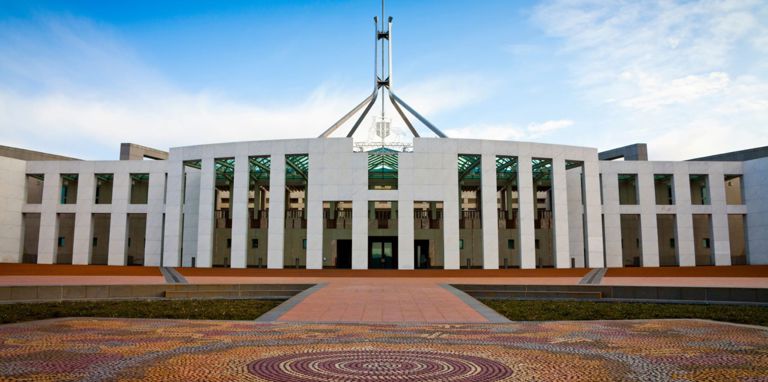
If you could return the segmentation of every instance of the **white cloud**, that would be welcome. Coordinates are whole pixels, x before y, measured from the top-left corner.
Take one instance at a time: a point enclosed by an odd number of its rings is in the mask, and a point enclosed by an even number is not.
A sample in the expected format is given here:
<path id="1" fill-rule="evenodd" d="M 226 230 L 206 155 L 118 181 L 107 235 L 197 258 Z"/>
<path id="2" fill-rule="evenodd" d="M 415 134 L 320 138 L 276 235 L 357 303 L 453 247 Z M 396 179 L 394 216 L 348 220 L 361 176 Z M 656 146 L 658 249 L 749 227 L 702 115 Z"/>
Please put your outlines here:
<path id="1" fill-rule="evenodd" d="M 512 124 L 474 124 L 472 125 L 451 129 L 444 131 L 448 136 L 452 138 L 481 139 L 500 140 L 524 140 L 526 136 L 525 130 Z"/>
<path id="2" fill-rule="evenodd" d="M 709 95 L 724 91 L 730 85 L 730 79 L 728 73 L 713 72 L 705 76 L 688 75 L 684 77 L 667 80 L 643 73 L 624 72 L 620 77 L 633 83 L 638 87 L 638 95 L 621 101 L 620 105 L 634 109 L 645 110 L 656 109 L 663 106 L 687 103 Z"/>
<path id="3" fill-rule="evenodd" d="M 338 95 L 328 96 L 319 92 L 293 105 L 274 108 L 259 107 L 205 94 L 188 94 L 177 92 L 157 94 L 141 99 L 99 99 L 67 94 L 24 95 L 0 90 L 0 133 L 4 140 L 11 138 L 32 147 L 42 146 L 53 151 L 67 150 L 69 155 L 82 156 L 83 150 L 92 155 L 80 142 L 87 142 L 116 153 L 119 142 L 130 141 L 164 149 L 170 146 L 232 141 L 316 136 L 339 115 L 336 111 L 348 106 L 347 97 Z"/>
<path id="4" fill-rule="evenodd" d="M 547 121 L 540 123 L 532 123 L 528 125 L 527 130 L 530 134 L 544 134 L 572 126 L 575 123 L 571 120 L 562 119 L 564 120 L 553 120 Z"/>
<path id="5" fill-rule="evenodd" d="M 513 124 L 476 124 L 448 130 L 445 133 L 452 138 L 488 139 L 495 140 L 510 140 L 514 141 L 531 140 L 543 137 L 557 130 L 560 130 L 571 126 L 575 123 L 570 120 L 551 120 L 546 122 L 531 123 L 524 127 Z"/>
<path id="6" fill-rule="evenodd" d="M 454 73 L 452 74 L 445 74 L 412 84 L 404 86 L 402 90 L 394 89 L 396 94 L 422 115 L 432 115 L 452 109 L 479 102 L 485 99 L 495 91 L 497 86 L 495 82 L 479 74 L 468 74 Z"/>
<path id="7" fill-rule="evenodd" d="M 533 11 L 533 19 L 549 34 L 563 41 L 563 48 L 559 53 L 567 64 L 573 86 L 582 94 L 585 101 L 598 111 L 593 117 L 615 132 L 604 131 L 603 148 L 633 143 L 627 139 L 648 142 L 655 159 L 682 159 L 768 144 L 768 136 L 764 132 L 768 116 L 768 107 L 765 94 L 768 87 L 768 51 L 762 43 L 768 33 L 768 2 L 756 0 L 736 1 L 713 0 L 675 1 L 641 1 L 557 0 L 544 2 Z"/>
<path id="8" fill-rule="evenodd" d="M 368 94 L 364 89 L 343 89 L 332 83 L 319 84 L 312 93 L 297 98 L 295 102 L 279 105 L 265 105 L 235 100 L 217 91 L 205 90 L 189 91 L 176 86 L 142 62 L 138 55 L 106 28 L 82 19 L 49 17 L 30 24 L 0 24 L 0 140 L 28 148 L 84 158 L 110 159 L 116 157 L 119 142 L 133 142 L 162 149 L 177 146 L 233 141 L 316 137 Z M 431 77 L 403 89 L 401 96 L 416 109 L 426 114 L 456 109 L 480 100 L 488 94 L 488 86 L 475 86 L 482 78 L 473 74 L 453 73 L 449 75 Z"/>

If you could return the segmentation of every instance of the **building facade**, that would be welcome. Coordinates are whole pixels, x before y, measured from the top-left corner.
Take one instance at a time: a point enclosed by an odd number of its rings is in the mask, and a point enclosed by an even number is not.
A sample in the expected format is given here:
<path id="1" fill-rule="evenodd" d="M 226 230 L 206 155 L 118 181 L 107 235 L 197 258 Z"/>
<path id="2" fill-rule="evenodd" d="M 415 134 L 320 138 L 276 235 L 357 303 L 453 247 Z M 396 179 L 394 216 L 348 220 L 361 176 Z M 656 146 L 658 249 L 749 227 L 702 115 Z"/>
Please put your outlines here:
<path id="1" fill-rule="evenodd" d="M 351 138 L 321 138 L 227 143 L 173 148 L 165 160 L 80 161 L 76 160 L 23 160 L 0 157 L 0 262 L 214 267 L 421 269 L 574 267 L 677 266 L 749 264 L 768 264 L 768 201 L 763 190 L 768 189 L 768 158 L 732 161 L 694 161 L 602 160 L 594 148 L 522 142 L 417 137 L 405 151 L 382 148 L 364 151 L 355 146 Z"/>

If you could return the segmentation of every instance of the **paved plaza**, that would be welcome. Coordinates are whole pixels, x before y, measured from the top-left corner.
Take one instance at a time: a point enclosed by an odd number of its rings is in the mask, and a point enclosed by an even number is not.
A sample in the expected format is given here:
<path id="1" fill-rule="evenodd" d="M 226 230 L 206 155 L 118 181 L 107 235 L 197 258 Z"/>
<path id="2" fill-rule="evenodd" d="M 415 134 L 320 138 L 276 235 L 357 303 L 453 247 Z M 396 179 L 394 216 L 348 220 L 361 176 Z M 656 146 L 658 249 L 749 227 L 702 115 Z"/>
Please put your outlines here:
<path id="1" fill-rule="evenodd" d="M 476 310 L 483 305 L 472 306 L 466 302 L 477 302 L 473 299 L 461 299 L 462 292 L 431 280 L 419 279 L 369 279 L 348 278 L 333 280 L 320 285 L 297 304 L 276 318 L 280 321 L 305 322 L 397 323 L 402 322 L 463 323 L 488 323 L 490 319 Z"/>
<path id="2" fill-rule="evenodd" d="M 760 328 L 696 320 L 605 321 L 484 324 L 425 324 L 417 325 L 379 324 L 275 323 L 132 319 L 69 318 L 0 326 L 0 380 L 50 380 L 199 381 L 251 380 L 256 381 L 552 381 L 667 381 L 768 381 L 768 330 Z"/>

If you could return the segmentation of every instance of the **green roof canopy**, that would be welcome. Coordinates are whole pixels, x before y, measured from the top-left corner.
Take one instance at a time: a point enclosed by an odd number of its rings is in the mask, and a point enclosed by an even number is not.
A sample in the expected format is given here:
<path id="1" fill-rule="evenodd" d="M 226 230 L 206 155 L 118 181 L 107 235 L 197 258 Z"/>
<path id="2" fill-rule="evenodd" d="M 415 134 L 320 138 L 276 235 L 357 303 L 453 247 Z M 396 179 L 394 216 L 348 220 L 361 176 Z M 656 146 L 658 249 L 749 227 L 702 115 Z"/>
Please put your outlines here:
<path id="1" fill-rule="evenodd" d="M 301 180 L 308 181 L 308 154 L 293 154 L 291 155 L 286 155 L 286 180 Z"/>
<path id="2" fill-rule="evenodd" d="M 225 159 L 216 159 L 214 165 L 217 183 L 225 181 L 228 182 L 233 182 L 234 178 L 234 165 L 235 161 L 234 158 L 227 158 Z"/>
<path id="3" fill-rule="evenodd" d="M 388 148 L 382 147 L 368 151 L 368 168 L 369 178 L 380 179 L 397 179 L 398 175 L 398 151 Z"/>
<path id="4" fill-rule="evenodd" d="M 130 174 L 132 180 L 141 181 L 148 181 L 149 179 L 149 174 L 147 173 L 132 173 L 134 174 Z"/>
<path id="5" fill-rule="evenodd" d="M 271 157 L 267 156 L 258 156 L 254 157 L 249 157 L 249 164 L 250 180 L 265 180 L 269 179 L 271 162 Z"/>
<path id="6" fill-rule="evenodd" d="M 533 177 L 534 181 L 546 181 L 552 179 L 552 160 L 550 159 L 532 158 L 532 169 Z"/>
<path id="7" fill-rule="evenodd" d="M 513 156 L 496 156 L 496 164 L 497 180 L 502 180 L 510 182 L 517 182 L 518 164 L 518 158 Z"/>
<path id="8" fill-rule="evenodd" d="M 459 154 L 458 159 L 458 165 L 459 181 L 471 179 L 480 179 L 481 170 L 480 166 L 481 160 L 481 156 L 479 155 Z"/>

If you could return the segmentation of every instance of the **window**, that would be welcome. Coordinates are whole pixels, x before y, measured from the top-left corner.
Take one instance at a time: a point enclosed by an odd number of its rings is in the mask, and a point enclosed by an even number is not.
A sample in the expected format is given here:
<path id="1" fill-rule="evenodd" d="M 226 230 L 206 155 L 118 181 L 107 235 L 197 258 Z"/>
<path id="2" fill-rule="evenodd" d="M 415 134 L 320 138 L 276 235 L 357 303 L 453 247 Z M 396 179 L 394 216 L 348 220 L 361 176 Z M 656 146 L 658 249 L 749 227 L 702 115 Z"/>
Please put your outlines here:
<path id="1" fill-rule="evenodd" d="M 92 240 L 92 245 L 93 247 L 97 247 L 98 238 L 96 237 L 95 236 Z"/>
<path id="2" fill-rule="evenodd" d="M 307 247 L 307 239 L 303 239 L 302 242 L 302 249 L 306 249 Z"/>
<path id="3" fill-rule="evenodd" d="M 623 205 L 634 205 L 638 204 L 637 181 L 637 174 L 618 174 L 619 202 Z"/>
<path id="4" fill-rule="evenodd" d="M 710 199 L 708 183 L 708 175 L 705 174 L 701 175 L 696 175 L 692 174 L 690 177 L 690 181 L 691 203 L 695 205 L 706 205 L 710 204 Z"/>
<path id="5" fill-rule="evenodd" d="M 231 239 L 227 239 L 227 248 L 231 248 Z"/>
<path id="6" fill-rule="evenodd" d="M 251 248 L 258 248 L 258 239 L 251 239 Z"/>
<path id="7" fill-rule="evenodd" d="M 42 204 L 42 197 L 44 182 L 44 174 L 26 174 L 26 202 L 30 204 Z"/>
<path id="8" fill-rule="evenodd" d="M 654 182 L 656 205 L 674 205 L 673 180 L 674 179 L 672 174 L 654 174 Z"/>
<path id="9" fill-rule="evenodd" d="M 65 238 L 63 236 L 59 236 L 61 237 L 58 237 L 58 247 L 63 247 L 65 244 Z"/>
<path id="10" fill-rule="evenodd" d="M 508 249 L 514 249 L 515 247 L 515 241 L 512 239 L 508 239 L 507 245 Z"/>
<path id="11" fill-rule="evenodd" d="M 459 241 L 460 250 L 463 250 L 464 248 L 464 241 L 465 240 L 461 239 Z"/>
<path id="12" fill-rule="evenodd" d="M 670 248 L 675 248 L 675 239 L 673 238 L 672 237 L 669 241 L 670 245 Z"/>
<path id="13" fill-rule="evenodd" d="M 77 200 L 78 180 L 78 174 L 62 174 L 60 177 L 60 204 L 75 204 Z"/>
<path id="14" fill-rule="evenodd" d="M 540 249 L 540 241 L 541 240 L 537 239 L 535 241 L 535 249 Z"/>
<path id="15" fill-rule="evenodd" d="M 130 204 L 147 204 L 148 198 L 149 178 L 149 174 L 143 173 L 145 174 L 130 174 L 131 181 L 130 194 Z"/>
<path id="16" fill-rule="evenodd" d="M 95 174 L 95 181 L 96 185 L 95 194 L 95 204 L 111 204 L 112 200 L 114 174 Z"/>
<path id="17" fill-rule="evenodd" d="M 726 203 L 729 205 L 739 205 L 744 204 L 743 191 L 743 175 L 725 175 L 725 179 L 724 186 L 725 184 Z"/>
<path id="18" fill-rule="evenodd" d="M 710 248 L 710 240 L 709 238 L 705 238 L 702 240 L 702 244 L 704 248 Z"/>

